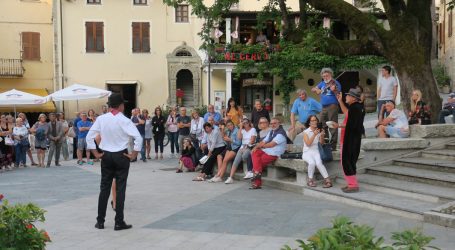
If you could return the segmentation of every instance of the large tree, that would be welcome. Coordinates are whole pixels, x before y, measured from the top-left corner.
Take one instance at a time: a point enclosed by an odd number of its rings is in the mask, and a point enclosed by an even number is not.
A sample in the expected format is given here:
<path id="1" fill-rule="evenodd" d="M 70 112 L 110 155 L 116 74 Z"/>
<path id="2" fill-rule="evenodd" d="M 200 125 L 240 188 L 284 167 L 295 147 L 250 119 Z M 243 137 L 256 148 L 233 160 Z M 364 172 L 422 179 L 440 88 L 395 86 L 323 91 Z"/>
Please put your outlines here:
<path id="1" fill-rule="evenodd" d="M 312 8 L 322 12 L 334 19 L 339 20 L 349 27 L 357 36 L 357 40 L 339 40 L 333 37 L 324 38 L 325 46 L 313 50 L 340 57 L 345 57 L 359 55 L 375 55 L 385 57 L 396 69 L 401 85 L 401 97 L 405 111 L 410 109 L 410 97 L 413 89 L 420 89 L 424 95 L 425 100 L 431 104 L 431 110 L 435 119 L 441 107 L 441 101 L 435 80 L 433 76 L 431 64 L 433 31 L 434 0 L 381 0 L 390 28 L 386 29 L 368 12 L 363 12 L 343 0 L 299 0 L 300 8 L 300 18 L 301 22 L 300 29 L 308 29 L 308 9 Z M 239 0 L 218 0 L 210 7 L 204 5 L 205 0 L 187 0 L 193 7 L 193 13 L 208 20 L 207 25 L 201 34 L 207 36 L 212 22 L 228 11 L 231 5 Z M 275 3 L 281 14 L 281 27 L 284 38 L 299 44 L 299 38 L 304 39 L 305 35 L 295 36 L 296 32 L 290 28 L 286 0 L 269 0 Z M 184 0 L 163 0 L 169 4 L 177 4 L 183 2 Z"/>

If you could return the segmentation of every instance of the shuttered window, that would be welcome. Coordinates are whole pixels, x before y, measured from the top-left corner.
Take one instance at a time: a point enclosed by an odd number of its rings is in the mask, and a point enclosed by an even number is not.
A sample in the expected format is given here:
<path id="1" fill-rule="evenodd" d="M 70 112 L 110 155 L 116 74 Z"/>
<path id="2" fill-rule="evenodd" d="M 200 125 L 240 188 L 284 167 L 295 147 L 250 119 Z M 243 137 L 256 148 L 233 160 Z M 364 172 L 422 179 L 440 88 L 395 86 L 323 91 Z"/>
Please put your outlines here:
<path id="1" fill-rule="evenodd" d="M 40 33 L 36 32 L 23 32 L 22 35 L 22 51 L 23 51 L 22 55 L 22 59 L 27 60 L 40 60 Z"/>
<path id="2" fill-rule="evenodd" d="M 134 5 L 147 5 L 147 0 L 134 0 Z"/>
<path id="3" fill-rule="evenodd" d="M 133 22 L 132 25 L 132 51 L 135 53 L 145 53 L 150 52 L 150 26 L 149 22 Z"/>
<path id="4" fill-rule="evenodd" d="M 176 22 L 181 23 L 185 23 L 189 22 L 189 9 L 188 5 L 180 5 L 176 7 L 175 14 L 176 15 L 175 18 Z"/>
<path id="5" fill-rule="evenodd" d="M 87 4 L 101 4 L 101 0 L 87 0 Z"/>
<path id="6" fill-rule="evenodd" d="M 86 22 L 86 52 L 104 52 L 104 26 L 103 22 Z"/>

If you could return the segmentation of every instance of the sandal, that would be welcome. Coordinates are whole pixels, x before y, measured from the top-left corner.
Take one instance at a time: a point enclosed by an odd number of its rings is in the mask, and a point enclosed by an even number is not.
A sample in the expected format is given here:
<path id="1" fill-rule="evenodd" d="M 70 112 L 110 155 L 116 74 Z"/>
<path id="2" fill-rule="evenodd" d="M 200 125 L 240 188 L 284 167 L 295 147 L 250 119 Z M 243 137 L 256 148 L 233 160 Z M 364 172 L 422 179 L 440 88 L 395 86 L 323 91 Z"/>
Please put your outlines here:
<path id="1" fill-rule="evenodd" d="M 204 177 L 201 176 L 197 176 L 194 180 L 193 178 L 193 181 L 205 181 Z"/>
<path id="2" fill-rule="evenodd" d="M 262 173 L 254 173 L 253 177 L 250 179 L 252 182 L 256 180 L 261 179 Z"/>
<path id="3" fill-rule="evenodd" d="M 312 178 L 309 178 L 307 182 L 307 186 L 312 187 L 317 187 L 317 185 Z"/>
<path id="4" fill-rule="evenodd" d="M 329 188 L 333 186 L 331 180 L 329 178 L 325 178 L 324 181 L 323 189 L 324 188 Z"/>
<path id="5" fill-rule="evenodd" d="M 249 189 L 253 189 L 251 190 L 256 189 L 262 189 L 262 187 L 254 184 L 253 183 Z"/>
<path id="6" fill-rule="evenodd" d="M 177 169 L 176 172 L 177 173 L 181 173 L 184 172 L 180 169 Z"/>

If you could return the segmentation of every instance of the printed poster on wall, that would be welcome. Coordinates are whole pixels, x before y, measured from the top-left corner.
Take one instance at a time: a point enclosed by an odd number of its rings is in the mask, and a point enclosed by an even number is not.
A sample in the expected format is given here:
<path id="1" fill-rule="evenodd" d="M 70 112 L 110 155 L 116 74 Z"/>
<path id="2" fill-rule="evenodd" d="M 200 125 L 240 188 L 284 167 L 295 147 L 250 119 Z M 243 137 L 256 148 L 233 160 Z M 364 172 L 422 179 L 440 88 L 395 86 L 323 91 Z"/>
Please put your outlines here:
<path id="1" fill-rule="evenodd" d="M 225 91 L 216 91 L 214 92 L 215 100 L 214 105 L 215 107 L 215 111 L 221 113 L 222 110 L 225 106 Z"/>

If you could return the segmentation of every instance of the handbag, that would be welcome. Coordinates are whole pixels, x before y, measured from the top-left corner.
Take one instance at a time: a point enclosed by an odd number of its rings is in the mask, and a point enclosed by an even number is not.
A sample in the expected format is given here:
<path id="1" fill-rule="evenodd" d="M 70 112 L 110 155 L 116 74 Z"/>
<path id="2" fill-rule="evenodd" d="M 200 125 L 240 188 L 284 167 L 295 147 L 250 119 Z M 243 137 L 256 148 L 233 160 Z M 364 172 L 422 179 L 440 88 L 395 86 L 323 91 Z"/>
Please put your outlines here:
<path id="1" fill-rule="evenodd" d="M 204 156 L 200 159 L 199 158 L 199 163 L 203 165 L 206 163 L 209 157 L 206 155 Z"/>
<path id="2" fill-rule="evenodd" d="M 68 129 L 67 136 L 72 138 L 76 137 L 75 131 L 74 131 L 73 127 L 71 127 Z"/>
<path id="3" fill-rule="evenodd" d="M 280 156 L 281 159 L 302 159 L 302 152 L 298 152 L 294 153 L 285 153 Z"/>
<path id="4" fill-rule="evenodd" d="M 29 140 L 26 136 L 26 138 L 24 138 L 19 141 L 19 145 L 23 146 L 21 147 L 26 147 L 30 146 Z"/>
<path id="5" fill-rule="evenodd" d="M 5 138 L 5 145 L 9 146 L 13 146 L 14 144 L 14 140 L 8 136 L 6 137 Z"/>
<path id="6" fill-rule="evenodd" d="M 333 161 L 332 146 L 331 144 L 324 144 L 318 143 L 318 147 L 321 159 L 324 162 L 328 162 Z"/>

